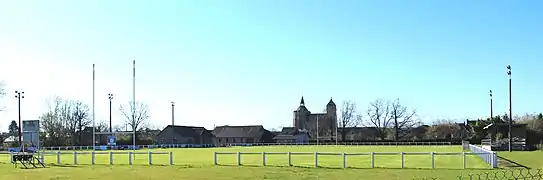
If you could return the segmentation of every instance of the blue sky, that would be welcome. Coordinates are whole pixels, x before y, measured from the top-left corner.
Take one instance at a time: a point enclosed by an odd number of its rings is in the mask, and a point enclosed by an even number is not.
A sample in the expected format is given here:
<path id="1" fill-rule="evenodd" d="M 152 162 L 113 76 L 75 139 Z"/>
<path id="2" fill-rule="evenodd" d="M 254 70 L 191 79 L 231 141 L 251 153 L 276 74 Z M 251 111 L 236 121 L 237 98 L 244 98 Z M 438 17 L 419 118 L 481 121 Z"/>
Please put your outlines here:
<path id="1" fill-rule="evenodd" d="M 537 81 L 541 76 L 543 52 L 543 26 L 541 22 L 543 1 L 343 1 L 306 0 L 252 1 L 247 0 L 215 1 L 25 1 L 21 0 L 0 2 L 0 78 L 6 85 L 7 96 L 0 101 L 7 107 L 0 115 L 0 129 L 5 132 L 10 120 L 17 118 L 17 105 L 13 90 L 25 91 L 26 96 L 22 104 L 22 119 L 36 119 L 47 109 L 46 100 L 55 95 L 92 104 L 92 64 L 96 63 L 96 121 L 105 121 L 108 117 L 108 93 L 115 93 L 113 119 L 115 125 L 124 124 L 125 120 L 116 109 L 131 99 L 132 60 L 136 60 L 136 99 L 149 105 L 151 118 L 150 123 L 159 128 L 171 123 L 170 102 L 176 101 L 176 124 L 201 126 L 261 124 L 269 128 L 292 125 L 292 113 L 303 94 L 310 111 L 321 112 L 331 96 L 340 107 L 343 100 L 354 100 L 360 112 L 365 113 L 369 102 L 379 98 L 390 99 L 400 98 L 404 105 L 418 110 L 420 119 L 428 123 L 439 118 L 458 120 L 488 116 L 489 110 L 488 89 L 494 90 L 494 113 L 502 113 L 508 110 L 506 64 L 513 66 L 513 113 L 541 112 L 541 84 Z"/>

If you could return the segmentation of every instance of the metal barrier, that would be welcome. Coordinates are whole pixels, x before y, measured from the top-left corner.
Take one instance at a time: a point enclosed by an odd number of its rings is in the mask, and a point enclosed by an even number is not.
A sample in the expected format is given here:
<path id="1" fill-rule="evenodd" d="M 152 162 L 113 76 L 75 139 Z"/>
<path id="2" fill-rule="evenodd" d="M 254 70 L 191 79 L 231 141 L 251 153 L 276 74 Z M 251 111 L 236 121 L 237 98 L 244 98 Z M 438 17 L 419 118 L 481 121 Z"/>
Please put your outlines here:
<path id="1" fill-rule="evenodd" d="M 497 168 L 498 166 L 497 160 L 498 160 L 496 152 L 479 147 L 471 144 L 469 144 L 469 149 L 472 153 L 476 153 L 479 157 L 493 168 Z"/>
<path id="2" fill-rule="evenodd" d="M 405 155 L 430 155 L 431 161 L 431 167 L 432 169 L 436 168 L 435 163 L 435 155 L 461 155 L 463 159 L 463 169 L 466 169 L 467 163 L 466 159 L 466 155 L 475 155 L 482 156 L 488 153 L 478 153 L 474 152 L 470 153 L 464 152 L 377 152 L 355 153 L 348 153 L 326 152 L 214 152 L 214 165 L 220 165 L 218 161 L 220 155 L 237 155 L 237 165 L 242 166 L 242 155 L 262 155 L 262 165 L 266 167 L 266 155 L 288 155 L 288 166 L 292 166 L 292 155 L 313 155 L 315 163 L 314 164 L 315 167 L 319 167 L 319 156 L 338 156 L 342 157 L 342 167 L 347 169 L 347 156 L 356 156 L 367 155 L 371 156 L 371 168 L 375 168 L 375 155 L 401 155 L 401 168 L 405 168 Z"/>

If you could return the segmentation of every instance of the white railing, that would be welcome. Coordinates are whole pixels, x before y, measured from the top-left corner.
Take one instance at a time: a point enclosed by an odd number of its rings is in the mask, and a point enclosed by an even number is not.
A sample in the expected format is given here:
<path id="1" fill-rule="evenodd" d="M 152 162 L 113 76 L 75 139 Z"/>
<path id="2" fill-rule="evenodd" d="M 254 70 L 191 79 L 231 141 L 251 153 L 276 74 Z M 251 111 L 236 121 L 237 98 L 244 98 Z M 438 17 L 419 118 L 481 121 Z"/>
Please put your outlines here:
<path id="1" fill-rule="evenodd" d="M 469 145 L 469 149 L 472 153 L 476 153 L 482 160 L 488 164 L 493 168 L 497 168 L 498 166 L 497 160 L 498 160 L 496 152 L 480 147 L 470 144 Z"/>
<path id="2" fill-rule="evenodd" d="M 233 146 L 287 146 L 322 145 L 351 145 L 355 146 L 366 145 L 398 145 L 421 146 L 429 146 L 450 145 L 453 143 L 449 142 L 352 142 L 344 143 L 346 142 L 341 142 L 337 143 L 318 143 L 320 144 L 312 143 L 231 143 L 209 144 L 170 144 L 148 145 L 135 145 L 141 149 L 164 148 L 203 148 L 210 147 Z M 40 149 L 57 151 L 64 150 L 92 150 L 94 146 L 52 146 L 50 147 L 43 147 Z M 132 147 L 132 145 L 122 146 L 125 147 Z M 95 147 L 101 147 L 100 145 Z M 111 145 L 106 147 L 112 147 Z"/>
<path id="3" fill-rule="evenodd" d="M 371 168 L 375 168 L 375 155 L 401 155 L 401 168 L 405 168 L 405 155 L 430 155 L 431 161 L 431 167 L 432 169 L 436 168 L 435 163 L 435 155 L 461 155 L 463 159 L 463 168 L 466 169 L 467 162 L 466 159 L 466 155 L 478 155 L 480 156 L 486 153 L 478 153 L 474 152 L 470 153 L 466 152 L 380 152 L 358 153 L 348 153 L 326 152 L 214 152 L 214 165 L 220 165 L 218 161 L 219 159 L 219 155 L 237 155 L 237 165 L 242 165 L 242 155 L 262 155 L 262 165 L 266 166 L 267 155 L 287 155 L 288 159 L 288 166 L 293 166 L 292 161 L 292 155 L 314 155 L 314 167 L 319 167 L 319 156 L 338 156 L 342 157 L 342 168 L 347 168 L 347 156 L 356 156 L 369 155 L 371 158 Z M 494 164 L 490 166 L 494 168 Z"/>
<path id="4" fill-rule="evenodd" d="M 109 155 L 109 164 L 112 165 L 114 164 L 114 155 L 128 155 L 128 164 L 131 165 L 133 164 L 133 157 L 137 154 L 141 154 L 148 155 L 148 164 L 153 166 L 153 155 L 169 155 L 169 165 L 173 165 L 173 152 L 132 152 L 133 151 L 128 152 L 124 152 L 102 151 L 89 151 L 91 152 L 79 151 L 68 152 L 66 151 L 59 151 L 55 152 L 36 152 L 35 155 L 37 155 L 41 162 L 45 163 L 45 155 L 56 155 L 56 164 L 61 164 L 61 159 L 62 155 L 73 155 L 73 164 L 76 165 L 78 164 L 78 155 L 91 155 L 91 164 L 94 165 L 95 163 L 95 155 Z M 10 158 L 10 163 L 15 163 L 13 160 L 13 155 L 17 153 L 9 152 Z"/>

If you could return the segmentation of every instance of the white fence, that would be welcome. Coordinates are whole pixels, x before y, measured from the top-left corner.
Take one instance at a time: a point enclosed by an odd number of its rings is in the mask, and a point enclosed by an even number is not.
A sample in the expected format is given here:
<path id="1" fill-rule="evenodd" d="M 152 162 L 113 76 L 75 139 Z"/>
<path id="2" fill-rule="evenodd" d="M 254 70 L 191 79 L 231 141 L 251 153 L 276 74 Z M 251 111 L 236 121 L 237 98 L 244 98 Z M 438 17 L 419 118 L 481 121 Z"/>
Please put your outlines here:
<path id="1" fill-rule="evenodd" d="M 493 168 L 497 168 L 498 166 L 497 160 L 498 162 L 498 160 L 496 152 L 490 150 L 484 149 L 486 148 L 476 146 L 471 144 L 468 145 L 469 149 L 472 153 L 476 153 L 482 160 L 488 164 Z"/>
<path id="2" fill-rule="evenodd" d="M 314 155 L 314 167 L 319 167 L 319 156 L 338 156 L 342 157 L 342 168 L 347 168 L 347 156 L 358 156 L 367 155 L 371 156 L 371 168 L 375 168 L 375 155 L 401 155 L 401 168 L 405 168 L 405 155 L 430 155 L 431 161 L 431 167 L 432 169 L 436 168 L 435 163 L 435 155 L 458 155 L 462 156 L 463 160 L 463 168 L 466 169 L 466 155 L 478 155 L 480 156 L 488 153 L 480 153 L 474 152 L 470 153 L 466 152 L 380 152 L 358 153 L 349 153 L 309 152 L 214 152 L 214 165 L 219 165 L 218 158 L 219 155 L 237 155 L 237 165 L 242 165 L 242 155 L 262 155 L 262 165 L 266 167 L 266 160 L 267 155 L 288 155 L 288 166 L 292 166 L 292 155 Z M 495 167 L 493 163 L 491 167 Z M 491 161 L 492 163 L 497 162 L 495 161 Z M 492 158 L 495 156 L 488 156 Z"/>
<path id="3" fill-rule="evenodd" d="M 350 145 L 354 146 L 373 145 L 381 145 L 385 146 L 389 145 L 398 146 L 396 145 L 413 146 L 431 146 L 452 145 L 452 142 L 346 142 L 340 142 L 336 143 L 318 143 L 320 144 L 312 143 L 236 143 L 214 144 L 169 144 L 147 145 L 135 145 L 138 147 L 143 149 L 162 148 L 201 148 L 210 147 L 233 146 L 303 146 L 310 145 L 308 146 L 317 145 Z M 50 150 L 92 150 L 94 146 L 55 146 L 51 147 L 41 147 L 41 149 Z M 132 144 L 127 146 L 132 147 Z"/>
<path id="4" fill-rule="evenodd" d="M 56 164 L 61 164 L 61 159 L 62 155 L 73 155 L 73 164 L 78 165 L 78 155 L 91 155 L 91 164 L 94 165 L 95 163 L 95 156 L 100 154 L 105 155 L 109 155 L 109 164 L 112 165 L 114 164 L 114 155 L 128 155 L 128 164 L 131 165 L 133 164 L 133 157 L 138 154 L 148 155 L 148 164 L 153 166 L 153 155 L 169 155 L 169 165 L 173 165 L 173 152 L 150 152 L 152 151 L 146 152 L 116 152 L 110 151 L 108 152 L 104 151 L 78 152 L 76 151 L 72 152 L 68 152 L 64 151 L 64 152 L 59 151 L 57 152 L 37 152 L 35 153 L 42 162 L 45 163 L 45 155 L 56 155 Z M 11 163 L 16 163 L 13 160 L 13 155 L 17 153 L 10 152 L 10 159 Z"/>

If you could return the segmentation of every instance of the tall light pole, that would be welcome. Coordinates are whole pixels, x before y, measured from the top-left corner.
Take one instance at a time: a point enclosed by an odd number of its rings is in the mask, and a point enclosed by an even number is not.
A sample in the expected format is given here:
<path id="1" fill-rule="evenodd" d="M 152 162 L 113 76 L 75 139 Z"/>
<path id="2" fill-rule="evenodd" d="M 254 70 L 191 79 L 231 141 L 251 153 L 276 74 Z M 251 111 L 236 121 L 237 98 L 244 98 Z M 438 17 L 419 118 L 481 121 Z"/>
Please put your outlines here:
<path id="1" fill-rule="evenodd" d="M 112 129 L 112 104 L 113 94 L 111 93 L 108 94 L 109 104 L 109 131 L 112 132 L 113 132 Z"/>
<path id="2" fill-rule="evenodd" d="M 24 98 L 24 92 L 20 91 L 15 91 L 15 98 L 19 99 L 18 100 L 18 120 L 19 124 L 18 131 L 19 138 L 18 136 L 19 142 L 19 146 L 22 147 L 22 128 L 21 111 L 21 99 Z M 24 151 L 24 148 L 21 150 Z"/>
<path id="3" fill-rule="evenodd" d="M 507 73 L 509 81 L 509 112 L 508 133 L 509 141 L 508 148 L 509 152 L 512 152 L 512 137 L 511 133 L 512 129 L 512 100 L 511 75 L 511 67 L 509 64 L 507 67 Z"/>
<path id="4" fill-rule="evenodd" d="M 492 124 L 493 122 L 493 103 L 492 90 L 489 90 L 490 102 L 490 120 Z"/>
<path id="5" fill-rule="evenodd" d="M 172 110 L 171 114 L 172 118 L 172 124 L 170 125 L 174 126 L 175 125 L 174 116 L 175 112 L 174 108 L 175 106 L 175 102 L 171 102 Z"/>

